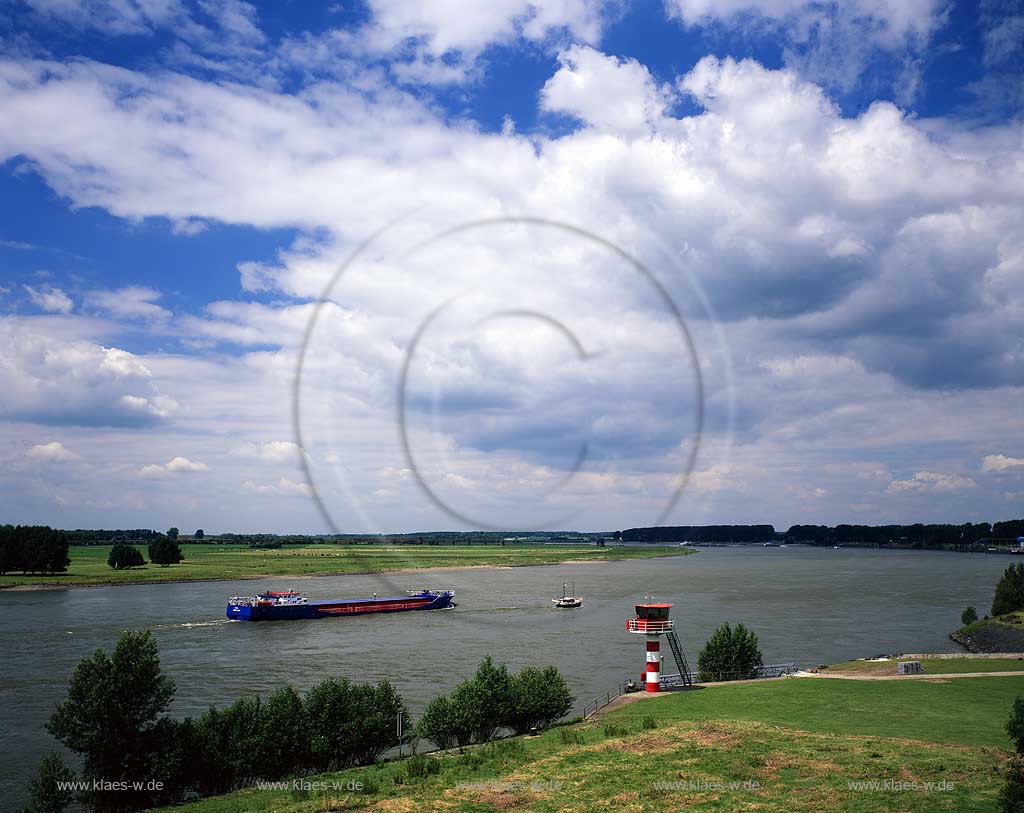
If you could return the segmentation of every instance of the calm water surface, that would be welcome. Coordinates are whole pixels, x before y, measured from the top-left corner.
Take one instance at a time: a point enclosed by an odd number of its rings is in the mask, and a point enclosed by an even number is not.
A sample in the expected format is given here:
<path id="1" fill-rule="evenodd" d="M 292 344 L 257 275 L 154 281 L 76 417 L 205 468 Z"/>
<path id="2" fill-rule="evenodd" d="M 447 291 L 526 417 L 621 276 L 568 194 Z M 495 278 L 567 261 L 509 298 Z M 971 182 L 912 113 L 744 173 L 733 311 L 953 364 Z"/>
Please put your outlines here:
<path id="1" fill-rule="evenodd" d="M 889 652 L 942 652 L 956 649 L 946 635 L 958 627 L 961 609 L 972 603 L 984 614 L 1007 557 L 979 554 L 790 548 L 707 548 L 692 556 L 598 564 L 428 571 L 379 577 L 355 576 L 84 588 L 50 592 L 0 592 L 0 798 L 16 803 L 42 755 L 56 745 L 43 726 L 55 703 L 63 698 L 74 664 L 100 647 L 110 649 L 124 629 L 153 628 L 164 668 L 177 682 L 174 715 L 197 715 L 211 704 L 226 704 L 245 692 L 266 693 L 288 682 L 303 690 L 332 675 L 360 681 L 391 680 L 415 715 L 430 698 L 468 677 L 487 653 L 515 668 L 553 663 L 564 672 L 577 698 L 577 712 L 587 701 L 642 670 L 643 640 L 624 631 L 633 603 L 649 593 L 671 602 L 678 635 L 691 662 L 712 629 L 725 620 L 744 622 L 758 633 L 766 662 L 826 663 Z M 293 586 L 318 600 L 425 587 L 455 587 L 459 608 L 449 611 L 258 624 L 222 621 L 227 596 Z M 564 581 L 573 582 L 586 603 L 580 611 L 556 611 L 549 602 Z"/>

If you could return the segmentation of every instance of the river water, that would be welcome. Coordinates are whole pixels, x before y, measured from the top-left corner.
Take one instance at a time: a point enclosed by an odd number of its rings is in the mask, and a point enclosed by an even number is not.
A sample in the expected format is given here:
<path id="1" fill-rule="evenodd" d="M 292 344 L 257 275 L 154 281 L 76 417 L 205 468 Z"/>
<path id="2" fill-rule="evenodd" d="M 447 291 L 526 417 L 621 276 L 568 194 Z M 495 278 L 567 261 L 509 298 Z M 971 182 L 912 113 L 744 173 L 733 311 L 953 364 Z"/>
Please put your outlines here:
<path id="1" fill-rule="evenodd" d="M 40 758 L 56 745 L 43 726 L 55 703 L 63 699 L 74 664 L 99 648 L 110 649 L 123 629 L 153 628 L 163 667 L 177 682 L 174 715 L 197 715 L 211 704 L 226 704 L 244 693 L 266 693 L 288 682 L 303 690 L 332 675 L 359 681 L 391 680 L 416 715 L 429 699 L 471 675 L 481 658 L 489 654 L 513 668 L 554 663 L 567 677 L 581 707 L 628 676 L 638 676 L 644 662 L 643 638 L 624 631 L 634 603 L 649 593 L 672 603 L 677 633 L 693 668 L 697 651 L 712 630 L 723 621 L 742 622 L 757 631 L 766 663 L 794 661 L 805 666 L 885 653 L 956 651 L 947 634 L 958 627 L 960 611 L 971 603 L 984 615 L 1008 557 L 921 551 L 830 550 L 790 547 L 705 548 L 685 557 L 503 569 L 472 568 L 370 576 L 323 577 L 84 588 L 41 592 L 0 591 L 0 798 L 14 807 Z M 457 589 L 456 610 L 291 622 L 249 623 L 224 621 L 226 597 L 266 589 L 299 588 L 313 600 L 366 596 L 422 587 Z M 562 582 L 573 582 L 585 605 L 576 611 L 554 610 L 549 599 L 560 592 Z M 666 672 L 676 672 L 666 645 Z"/>

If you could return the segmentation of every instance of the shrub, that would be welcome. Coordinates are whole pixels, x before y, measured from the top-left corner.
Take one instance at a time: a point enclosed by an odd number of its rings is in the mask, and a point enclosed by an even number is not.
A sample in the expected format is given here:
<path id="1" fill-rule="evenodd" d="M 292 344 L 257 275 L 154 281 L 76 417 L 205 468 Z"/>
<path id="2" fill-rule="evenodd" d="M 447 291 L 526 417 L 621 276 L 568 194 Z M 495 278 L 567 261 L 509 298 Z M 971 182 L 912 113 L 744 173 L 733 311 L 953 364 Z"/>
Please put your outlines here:
<path id="1" fill-rule="evenodd" d="M 118 543 L 113 546 L 108 556 L 107 564 L 115 570 L 127 569 L 133 567 L 145 565 L 145 561 L 138 549 L 131 545 L 123 543 Z"/>
<path id="2" fill-rule="evenodd" d="M 518 734 L 526 733 L 533 728 L 544 728 L 563 717 L 571 710 L 574 699 L 561 673 L 553 665 L 542 669 L 535 667 L 526 667 L 513 677 L 511 685 L 512 702 L 506 724 Z"/>
<path id="3" fill-rule="evenodd" d="M 405 761 L 405 770 L 402 778 L 413 780 L 423 779 L 429 776 L 439 773 L 441 769 L 441 764 L 438 759 L 419 754 L 411 757 Z"/>
<path id="4" fill-rule="evenodd" d="M 311 762 L 313 767 L 321 772 L 374 762 L 384 752 L 398 744 L 396 725 L 397 715 L 401 711 L 409 718 L 401 697 L 386 680 L 376 686 L 350 683 L 347 679 L 329 679 L 315 687 L 307 694 L 304 703 L 305 717 L 309 724 Z"/>
<path id="5" fill-rule="evenodd" d="M 59 784 L 74 781 L 76 777 L 57 753 L 51 752 L 41 762 L 37 776 L 29 782 L 27 790 L 29 802 L 23 813 L 62 813 L 73 802 L 73 791 L 59 788 Z"/>
<path id="6" fill-rule="evenodd" d="M 1006 781 L 1000 793 L 999 800 L 999 806 L 1003 813 L 1024 813 L 1024 760 L 1016 757 L 1011 763 L 1007 772 Z"/>
<path id="7" fill-rule="evenodd" d="M 973 606 L 967 606 L 961 615 L 961 622 L 962 626 L 966 626 L 975 623 L 978 619 L 976 608 Z"/>
<path id="8" fill-rule="evenodd" d="M 1006 730 L 1010 738 L 1014 743 L 1018 753 L 1024 755 L 1024 696 L 1018 696 L 1015 700 L 1012 709 L 1011 715 L 1006 725 Z"/>
<path id="9" fill-rule="evenodd" d="M 759 666 L 763 666 L 763 658 L 758 646 L 757 635 L 740 624 L 733 627 L 726 622 L 714 632 L 698 655 L 698 668 L 701 681 L 722 681 L 743 679 L 755 677 Z"/>

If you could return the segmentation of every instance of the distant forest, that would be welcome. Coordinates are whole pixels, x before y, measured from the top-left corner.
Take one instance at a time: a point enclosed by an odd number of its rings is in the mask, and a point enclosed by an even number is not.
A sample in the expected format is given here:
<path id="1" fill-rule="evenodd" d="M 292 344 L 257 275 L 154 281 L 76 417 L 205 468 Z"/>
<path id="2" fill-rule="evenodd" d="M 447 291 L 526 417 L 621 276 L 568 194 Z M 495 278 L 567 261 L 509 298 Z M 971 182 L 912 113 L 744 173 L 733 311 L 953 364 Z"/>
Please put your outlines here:
<path id="1" fill-rule="evenodd" d="M 878 526 L 841 524 L 836 526 L 814 525 L 794 525 L 784 532 L 777 532 L 772 525 L 665 526 L 628 529 L 617 533 L 616 538 L 624 542 L 665 543 L 691 542 L 726 543 L 790 542 L 826 546 L 849 544 L 889 546 L 930 547 L 954 546 L 967 547 L 1014 540 L 1024 535 L 1024 518 L 994 523 L 936 524 L 882 525 Z"/>

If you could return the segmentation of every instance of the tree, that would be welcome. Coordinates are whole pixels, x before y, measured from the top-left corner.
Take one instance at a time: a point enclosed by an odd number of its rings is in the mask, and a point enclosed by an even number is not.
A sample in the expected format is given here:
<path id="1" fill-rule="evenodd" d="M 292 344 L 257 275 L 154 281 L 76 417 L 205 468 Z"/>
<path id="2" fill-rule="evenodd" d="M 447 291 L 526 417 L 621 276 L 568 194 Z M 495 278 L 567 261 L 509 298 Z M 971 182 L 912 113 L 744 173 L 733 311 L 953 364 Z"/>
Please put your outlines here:
<path id="1" fill-rule="evenodd" d="M 1024 563 L 1016 563 L 1008 566 L 997 585 L 990 615 L 997 616 L 1006 614 L 1024 608 Z"/>
<path id="2" fill-rule="evenodd" d="M 156 641 L 149 630 L 124 632 L 110 655 L 101 650 L 78 664 L 70 681 L 67 698 L 57 706 L 46 725 L 50 733 L 82 758 L 83 777 L 88 781 L 129 782 L 128 789 L 119 791 L 91 790 L 87 795 L 94 810 L 137 809 L 151 806 L 154 792 L 135 788 L 130 783 L 157 779 L 163 769 L 162 756 L 176 740 L 167 736 L 174 723 L 167 718 L 161 718 L 173 699 L 175 688 L 173 680 L 161 673 Z"/>
<path id="3" fill-rule="evenodd" d="M 179 563 L 183 558 L 179 544 L 175 540 L 168 538 L 158 538 L 150 542 L 147 548 L 150 561 L 163 567 Z"/>
<path id="4" fill-rule="evenodd" d="M 66 786 L 76 779 L 75 775 L 64 763 L 61 757 L 55 752 L 50 752 L 41 762 L 37 776 L 30 781 L 27 788 L 29 803 L 22 813 L 62 813 L 73 801 L 74 793 Z"/>
<path id="5" fill-rule="evenodd" d="M 504 723 L 518 734 L 523 734 L 534 728 L 545 728 L 566 715 L 571 710 L 574 699 L 561 673 L 553 666 L 548 666 L 543 669 L 531 666 L 523 669 L 512 678 L 512 698 L 510 714 Z"/>
<path id="6" fill-rule="evenodd" d="M 1024 755 L 1024 696 L 1018 696 L 1015 700 L 1012 709 L 1011 716 L 1006 725 L 1006 730 L 1011 740 L 1013 740 L 1018 754 Z"/>
<path id="7" fill-rule="evenodd" d="M 310 738 L 311 766 L 320 771 L 338 769 L 372 762 L 390 748 L 398 744 L 396 724 L 398 712 L 407 713 L 401 697 L 386 680 L 374 686 L 369 684 L 353 684 L 344 678 L 326 680 L 312 689 L 305 698 L 304 707 Z"/>
<path id="8" fill-rule="evenodd" d="M 973 606 L 969 606 L 962 612 L 961 621 L 962 626 L 966 626 L 975 623 L 978 619 L 976 608 Z"/>
<path id="9" fill-rule="evenodd" d="M 698 655 L 698 668 L 701 681 L 721 681 L 751 678 L 755 676 L 758 668 L 763 665 L 763 658 L 758 646 L 757 635 L 740 624 L 733 627 L 726 622 L 714 632 Z"/>
<path id="10" fill-rule="evenodd" d="M 193 536 L 196 539 L 204 539 L 205 534 L 203 529 L 197 529 Z"/>
<path id="11" fill-rule="evenodd" d="M 287 686 L 273 692 L 264 704 L 260 721 L 260 748 L 256 760 L 260 775 L 270 779 L 295 773 L 309 765 L 310 755 L 309 727 L 301 697 L 293 687 Z"/>
<path id="12" fill-rule="evenodd" d="M 145 565 L 145 561 L 138 549 L 131 545 L 123 543 L 118 543 L 113 546 L 108 556 L 108 565 L 116 570 L 127 569 L 132 567 Z"/>
<path id="13" fill-rule="evenodd" d="M 469 682 L 468 690 L 463 696 L 466 702 L 476 703 L 475 715 L 477 722 L 473 734 L 476 742 L 486 742 L 494 738 L 500 728 L 505 726 L 512 713 L 512 680 L 505 664 L 495 665 L 491 657 L 487 655 L 481 662 L 474 676 Z"/>
<path id="14" fill-rule="evenodd" d="M 180 533 L 178 528 L 173 526 L 167 530 L 166 536 L 170 539 L 177 539 Z"/>

